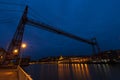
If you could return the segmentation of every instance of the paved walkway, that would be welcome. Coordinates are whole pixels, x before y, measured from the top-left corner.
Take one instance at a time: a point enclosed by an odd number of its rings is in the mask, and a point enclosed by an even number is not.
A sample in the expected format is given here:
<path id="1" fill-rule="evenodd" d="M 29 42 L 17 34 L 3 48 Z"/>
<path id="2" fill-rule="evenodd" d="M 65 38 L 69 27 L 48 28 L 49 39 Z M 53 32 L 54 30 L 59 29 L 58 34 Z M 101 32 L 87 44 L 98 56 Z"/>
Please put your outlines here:
<path id="1" fill-rule="evenodd" d="M 18 80 L 18 76 L 17 69 L 0 69 L 0 80 Z"/>

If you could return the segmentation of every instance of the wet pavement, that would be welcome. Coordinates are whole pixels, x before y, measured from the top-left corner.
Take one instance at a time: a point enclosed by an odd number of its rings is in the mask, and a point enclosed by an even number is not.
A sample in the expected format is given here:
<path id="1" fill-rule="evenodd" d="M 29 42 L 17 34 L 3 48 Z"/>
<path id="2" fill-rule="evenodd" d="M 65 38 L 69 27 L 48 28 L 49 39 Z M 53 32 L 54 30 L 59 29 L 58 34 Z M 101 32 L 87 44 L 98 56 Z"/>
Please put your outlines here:
<path id="1" fill-rule="evenodd" d="M 0 80 L 18 80 L 18 74 L 17 69 L 1 69 L 0 67 Z"/>

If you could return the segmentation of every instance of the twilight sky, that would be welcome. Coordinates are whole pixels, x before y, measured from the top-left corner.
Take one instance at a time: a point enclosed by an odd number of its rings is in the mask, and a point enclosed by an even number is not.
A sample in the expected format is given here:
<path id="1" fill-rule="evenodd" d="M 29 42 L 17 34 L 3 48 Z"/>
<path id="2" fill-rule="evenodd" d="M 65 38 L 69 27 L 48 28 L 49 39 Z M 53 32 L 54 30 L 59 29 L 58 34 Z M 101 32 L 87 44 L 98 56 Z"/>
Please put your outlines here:
<path id="1" fill-rule="evenodd" d="M 28 4 L 29 8 L 28 17 L 41 22 L 48 24 L 65 31 L 76 35 L 89 40 L 94 37 L 96 37 L 102 51 L 106 50 L 115 49 L 120 49 L 120 36 L 119 32 L 120 28 L 120 0 L 9 0 L 3 1 L 5 0 L 0 0 L 0 47 L 7 48 L 9 44 L 16 29 L 25 6 L 22 4 Z M 71 39 L 66 37 L 40 29 L 36 28 L 35 27 L 30 25 L 26 25 L 24 37 L 23 42 L 25 42 L 29 45 L 26 49 L 22 50 L 22 52 L 24 56 L 29 55 L 34 59 L 38 59 L 44 57 L 50 56 L 69 55 L 89 55 L 92 53 L 91 49 L 92 51 L 91 45 Z"/>

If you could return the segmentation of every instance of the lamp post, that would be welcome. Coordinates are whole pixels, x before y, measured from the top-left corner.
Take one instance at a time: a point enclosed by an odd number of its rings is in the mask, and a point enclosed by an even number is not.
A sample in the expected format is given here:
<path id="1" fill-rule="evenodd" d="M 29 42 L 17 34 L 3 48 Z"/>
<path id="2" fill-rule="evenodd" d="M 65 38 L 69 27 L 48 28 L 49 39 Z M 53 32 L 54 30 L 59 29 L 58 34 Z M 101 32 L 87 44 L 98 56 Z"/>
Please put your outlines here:
<path id="1" fill-rule="evenodd" d="M 21 49 L 25 49 L 27 46 L 27 44 L 26 43 L 22 43 L 21 45 Z M 20 66 L 22 59 L 22 53 L 20 53 L 20 57 L 19 64 Z"/>

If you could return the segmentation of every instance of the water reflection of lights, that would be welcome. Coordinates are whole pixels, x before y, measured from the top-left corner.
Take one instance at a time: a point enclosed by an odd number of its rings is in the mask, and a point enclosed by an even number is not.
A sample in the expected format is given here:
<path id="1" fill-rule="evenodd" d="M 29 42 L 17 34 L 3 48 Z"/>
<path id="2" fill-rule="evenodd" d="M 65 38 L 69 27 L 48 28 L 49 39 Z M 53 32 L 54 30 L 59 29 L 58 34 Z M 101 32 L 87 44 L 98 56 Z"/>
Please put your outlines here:
<path id="1" fill-rule="evenodd" d="M 70 75 L 71 77 L 70 73 L 70 69 L 69 64 L 58 64 L 58 79 L 61 80 L 70 80 Z"/>
<path id="2" fill-rule="evenodd" d="M 82 74 L 84 78 L 84 80 L 90 79 L 88 80 L 92 79 L 90 77 L 89 69 L 87 64 L 81 64 L 82 70 Z"/>
<path id="3" fill-rule="evenodd" d="M 73 79 L 78 80 L 87 80 L 87 79 L 91 80 L 90 77 L 89 69 L 87 64 L 58 64 L 58 79 L 61 80 L 71 80 L 70 77 L 70 75 Z M 71 73 L 72 73 L 72 74 L 71 75 Z"/>
<path id="4" fill-rule="evenodd" d="M 96 75 L 101 75 L 105 77 L 103 78 L 106 78 L 107 80 L 109 79 L 105 76 L 110 76 L 111 75 L 109 65 L 107 64 L 94 64 L 94 68 Z"/>
<path id="5" fill-rule="evenodd" d="M 106 64 L 101 65 L 103 66 L 103 69 L 105 73 L 105 75 L 108 75 L 109 73 L 109 77 L 111 75 L 109 66 L 110 65 Z"/>
<path id="6" fill-rule="evenodd" d="M 86 79 L 85 71 L 84 64 L 80 64 L 81 68 L 81 71 L 83 72 L 81 72 L 84 80 L 86 80 L 85 77 Z"/>
<path id="7" fill-rule="evenodd" d="M 63 64 L 58 64 L 58 74 L 59 80 L 61 80 L 65 77 L 64 76 Z"/>
<path id="8" fill-rule="evenodd" d="M 39 68 L 38 66 L 37 68 L 38 64 L 37 66 L 32 68 L 32 66 L 30 69 L 31 72 L 29 72 L 33 74 L 30 74 L 35 76 L 31 76 L 35 78 L 35 80 L 118 80 L 114 78 L 118 78 L 119 80 L 119 74 L 115 72 L 117 71 L 118 73 L 119 71 L 119 65 L 117 70 L 116 67 L 116 66 L 105 64 L 40 64 Z M 12 73 L 7 73 L 10 74 Z M 29 65 L 31 66 L 33 65 Z M 115 76 L 117 77 L 114 77 Z"/>
<path id="9" fill-rule="evenodd" d="M 88 65 L 86 64 L 72 64 L 72 70 L 74 74 L 76 80 L 81 80 L 79 79 L 84 80 L 85 80 L 89 79 L 90 80 L 90 73 L 89 72 Z"/>
<path id="10" fill-rule="evenodd" d="M 86 72 L 85 70 L 87 78 L 87 79 L 91 80 L 91 79 L 88 66 L 89 65 L 85 64 L 85 68 Z"/>
<path id="11" fill-rule="evenodd" d="M 101 67 L 102 67 L 101 64 L 97 64 L 98 69 L 101 74 L 103 71 Z"/>

